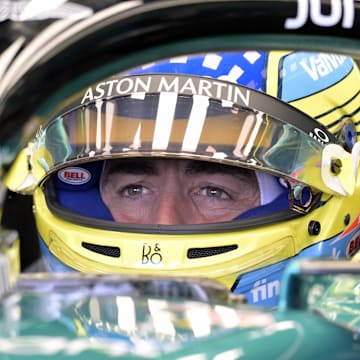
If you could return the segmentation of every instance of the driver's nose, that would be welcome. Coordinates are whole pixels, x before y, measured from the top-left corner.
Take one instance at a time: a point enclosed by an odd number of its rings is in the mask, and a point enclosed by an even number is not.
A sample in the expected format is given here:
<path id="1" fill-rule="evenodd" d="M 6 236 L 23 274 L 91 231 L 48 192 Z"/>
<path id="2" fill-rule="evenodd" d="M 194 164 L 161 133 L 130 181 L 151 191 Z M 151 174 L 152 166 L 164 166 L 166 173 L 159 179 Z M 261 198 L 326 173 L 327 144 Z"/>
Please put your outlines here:
<path id="1" fill-rule="evenodd" d="M 187 208 L 186 203 L 179 194 L 169 193 L 164 193 L 161 197 L 157 199 L 153 209 L 153 222 L 156 224 L 170 225 L 189 224 L 192 222 L 190 214 Z"/>

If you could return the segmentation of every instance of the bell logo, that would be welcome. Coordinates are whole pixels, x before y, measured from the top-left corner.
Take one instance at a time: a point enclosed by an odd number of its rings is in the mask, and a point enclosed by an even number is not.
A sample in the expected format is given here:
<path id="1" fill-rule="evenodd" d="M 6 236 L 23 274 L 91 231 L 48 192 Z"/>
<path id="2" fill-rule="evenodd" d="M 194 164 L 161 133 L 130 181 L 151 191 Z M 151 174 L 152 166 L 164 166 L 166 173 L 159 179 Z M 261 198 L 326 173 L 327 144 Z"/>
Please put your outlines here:
<path id="1" fill-rule="evenodd" d="M 72 185 L 81 185 L 86 183 L 90 181 L 91 177 L 91 175 L 89 171 L 83 168 L 79 167 L 69 167 L 59 171 L 58 174 L 59 179 L 65 183 Z"/>
<path id="2" fill-rule="evenodd" d="M 330 7 L 329 12 L 323 13 L 322 4 L 322 0 L 297 0 L 297 12 L 295 18 L 287 18 L 285 22 L 285 29 L 297 29 L 303 27 L 308 20 L 315 25 L 322 27 L 331 27 L 340 24 L 342 28 L 352 28 L 354 24 L 355 13 L 354 8 L 354 0 L 332 0 L 329 5 Z"/>

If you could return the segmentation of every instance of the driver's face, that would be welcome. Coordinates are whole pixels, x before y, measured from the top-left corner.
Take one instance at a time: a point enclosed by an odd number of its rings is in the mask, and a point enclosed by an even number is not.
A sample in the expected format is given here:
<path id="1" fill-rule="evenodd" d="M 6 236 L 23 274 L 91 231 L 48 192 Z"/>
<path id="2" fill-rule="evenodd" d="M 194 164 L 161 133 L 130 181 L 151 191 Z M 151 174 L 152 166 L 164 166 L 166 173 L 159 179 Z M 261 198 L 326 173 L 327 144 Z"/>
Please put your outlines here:
<path id="1" fill-rule="evenodd" d="M 256 176 L 253 171 L 212 163 L 198 161 L 167 159 L 128 159 L 107 161 L 102 177 L 101 195 L 104 202 L 117 222 L 143 224 L 165 224 L 169 225 L 182 224 L 193 224 L 208 223 L 231 220 L 245 211 L 260 204 L 260 196 Z"/>

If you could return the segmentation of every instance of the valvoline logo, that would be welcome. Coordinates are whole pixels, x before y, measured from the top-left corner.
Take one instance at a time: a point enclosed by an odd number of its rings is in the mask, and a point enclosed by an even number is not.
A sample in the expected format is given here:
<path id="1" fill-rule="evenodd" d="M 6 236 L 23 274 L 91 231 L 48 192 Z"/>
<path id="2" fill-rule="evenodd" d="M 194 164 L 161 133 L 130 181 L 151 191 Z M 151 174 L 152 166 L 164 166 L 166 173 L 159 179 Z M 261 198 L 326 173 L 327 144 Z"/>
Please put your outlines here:
<path id="1" fill-rule="evenodd" d="M 349 57 L 335 54 L 316 53 L 296 52 L 283 57 L 281 73 L 283 77 L 282 80 L 281 99 L 287 102 L 294 101 L 315 94 L 336 84 L 346 77 L 350 73 L 354 66 L 353 60 Z"/>
<path id="2" fill-rule="evenodd" d="M 59 179 L 65 183 L 73 185 L 81 185 L 86 183 L 90 181 L 91 177 L 91 175 L 89 171 L 83 168 L 79 167 L 66 167 L 68 168 L 61 169 L 58 173 L 58 175 Z"/>

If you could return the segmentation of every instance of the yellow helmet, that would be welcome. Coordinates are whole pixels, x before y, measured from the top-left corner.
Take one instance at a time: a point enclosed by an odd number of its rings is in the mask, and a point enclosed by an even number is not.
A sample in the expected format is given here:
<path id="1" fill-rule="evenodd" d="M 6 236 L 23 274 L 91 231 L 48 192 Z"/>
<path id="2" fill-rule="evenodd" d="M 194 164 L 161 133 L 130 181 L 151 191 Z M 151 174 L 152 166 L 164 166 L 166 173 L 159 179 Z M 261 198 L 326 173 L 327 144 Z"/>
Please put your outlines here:
<path id="1" fill-rule="evenodd" d="M 360 185 L 356 180 L 358 164 L 359 102 L 359 70 L 351 58 L 335 54 L 274 51 L 244 51 L 236 52 L 199 54 L 169 59 L 118 74 L 98 82 L 62 102 L 61 107 L 54 110 L 54 116 L 38 133 L 27 149 L 23 159 L 29 159 L 31 184 L 35 178 L 34 207 L 41 248 L 48 270 L 55 271 L 75 270 L 85 272 L 209 277 L 219 280 L 235 293 L 245 294 L 250 304 L 275 305 L 279 291 L 281 273 L 286 264 L 294 257 L 351 257 L 359 247 L 360 215 Z M 252 173 L 259 189 L 259 203 L 227 221 L 217 221 L 205 224 L 191 223 L 170 225 L 158 223 L 137 224 L 117 221 L 103 199 L 101 188 L 107 164 L 149 157 L 153 158 L 203 161 Z M 27 189 L 27 182 L 16 184 L 18 192 Z"/>

